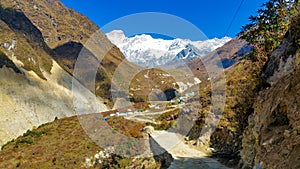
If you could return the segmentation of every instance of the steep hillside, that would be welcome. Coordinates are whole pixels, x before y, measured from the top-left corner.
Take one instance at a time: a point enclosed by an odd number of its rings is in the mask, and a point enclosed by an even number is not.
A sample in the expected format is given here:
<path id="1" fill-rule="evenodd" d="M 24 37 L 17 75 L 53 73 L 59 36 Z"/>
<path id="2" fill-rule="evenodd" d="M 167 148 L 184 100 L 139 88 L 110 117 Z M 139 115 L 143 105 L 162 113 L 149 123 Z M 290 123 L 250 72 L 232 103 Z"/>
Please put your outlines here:
<path id="1" fill-rule="evenodd" d="M 23 13 L 12 9 L 5 9 L 0 6 L 0 10 L 1 16 L 0 14 L 1 22 L 0 20 L 1 30 L 1 42 L 2 50 L 5 50 L 11 53 L 9 54 L 23 63 L 23 68 L 29 71 L 31 70 L 35 72 L 37 75 L 43 79 L 45 79 L 42 73 L 42 70 L 50 73 L 52 65 L 51 55 L 51 51 L 45 43 L 41 33 Z"/>
<path id="2" fill-rule="evenodd" d="M 58 55 L 45 43 L 42 32 L 33 23 L 15 4 L 22 2 L 10 1 L 1 1 L 0 14 L 0 51 L 1 57 L 0 82 L 1 86 L 0 91 L 1 106 L 0 110 L 1 122 L 0 143 L 1 145 L 9 140 L 22 134 L 27 130 L 44 123 L 51 121 L 56 117 L 58 118 L 75 115 L 73 101 L 74 96 L 72 92 L 72 84 L 83 90 L 78 94 L 82 100 L 77 100 L 85 106 L 91 102 L 94 103 L 91 110 L 97 112 L 107 110 L 107 108 L 101 101 L 94 97 L 92 93 L 86 89 L 79 83 L 74 80 L 72 76 L 59 66 L 59 64 L 52 58 Z M 23 10 L 31 11 L 25 6 Z M 35 18 L 35 21 L 42 20 Z M 45 1 L 36 1 L 39 2 L 47 2 Z M 23 2 L 28 4 L 28 1 Z"/>
<path id="3" fill-rule="evenodd" d="M 0 29 L 3 35 L 10 35 L 7 41 L 1 38 L 1 54 L 0 85 L 1 83 L 0 94 L 1 103 L 0 112 L 1 119 L 0 142 L 1 145 L 9 140 L 18 136 L 25 132 L 27 130 L 44 123 L 51 121 L 56 117 L 59 118 L 74 115 L 73 101 L 72 84 L 73 78 L 59 66 L 43 48 L 38 46 L 27 37 L 21 36 L 19 32 L 8 28 L 10 27 L 2 22 Z M 88 90 L 83 88 L 78 82 L 76 85 L 83 90 L 80 94 L 84 100 L 86 99 L 91 102 L 95 101 L 96 109 L 94 111 L 107 110 L 105 106 L 91 94 Z M 51 63 L 46 69 L 43 65 L 47 60 Z M 27 53 L 26 50 L 32 50 L 33 53 Z M 12 45 L 11 41 L 15 41 L 15 45 Z M 44 55 L 38 55 L 39 51 Z M 27 67 L 27 65 L 32 65 L 32 67 Z"/>
<path id="4" fill-rule="evenodd" d="M 46 0 L 42 1 L 34 0 L 28 0 L 24 1 L 18 0 L 2 0 L 1 4 L 3 8 L 10 8 L 22 13 L 36 26 L 38 30 L 40 30 L 45 41 L 50 48 L 55 48 L 71 41 L 80 43 L 84 43 L 89 37 L 99 29 L 98 27 L 84 16 L 71 9 L 66 8 L 60 1 L 56 0 Z"/>
<path id="5" fill-rule="evenodd" d="M 299 42 L 300 38 L 300 15 L 298 14 L 292 19 L 292 23 L 282 43 L 272 54 L 268 63 L 267 63 L 263 72 L 263 76 L 271 85 L 270 87 L 260 92 L 254 103 L 254 112 L 249 118 L 248 122 L 249 124 L 244 133 L 243 138 L 243 146 L 241 167 L 246 168 L 251 168 L 255 166 L 258 168 L 300 168 L 300 134 L 300 113 L 300 99 L 299 95 L 300 87 L 300 46 Z"/>
<path id="6" fill-rule="evenodd" d="M 0 168 L 37 168 L 35 167 L 44 168 L 117 168 L 147 168 L 151 169 L 158 168 L 166 168 L 169 164 L 165 162 L 172 159 L 172 157 L 166 153 L 162 156 L 142 158 L 127 158 L 121 157 L 115 154 L 113 149 L 109 150 L 105 150 L 97 145 L 94 141 L 86 135 L 86 131 L 82 129 L 81 125 L 76 117 L 69 117 L 71 118 L 60 119 L 40 126 L 33 130 L 29 130 L 20 137 L 11 141 L 2 147 L 2 151 L 0 151 Z M 121 126 L 127 130 L 136 130 L 131 128 L 141 125 L 133 122 L 131 126 Z M 112 127 L 118 127 L 113 124 Z"/>
<path id="7" fill-rule="evenodd" d="M 238 38 L 234 38 L 220 47 L 210 53 L 209 55 L 198 58 L 193 59 L 190 61 L 186 63 L 196 76 L 198 76 L 205 71 L 205 67 L 215 65 L 215 62 L 220 67 L 226 68 L 230 67 L 235 63 L 242 58 L 248 53 L 250 52 L 251 46 L 247 45 L 246 41 L 242 40 L 237 37 Z M 221 63 L 217 63 L 220 59 Z M 203 65 L 204 63 L 208 65 Z"/>
<path id="8" fill-rule="evenodd" d="M 299 16 L 296 11 L 296 16 L 291 19 L 291 23 L 289 29 L 279 47 L 271 54 L 270 58 L 261 54 L 256 55 L 257 60 L 241 60 L 225 70 L 226 78 L 226 104 L 222 117 L 216 130 L 209 139 L 199 134 L 204 124 L 211 105 L 211 101 L 210 97 L 211 93 L 210 82 L 205 82 L 200 85 L 200 103 L 199 118 L 189 135 L 190 142 L 195 145 L 201 146 L 206 145 L 214 148 L 212 155 L 230 166 L 241 168 L 299 168 L 299 112 L 299 99 L 298 95 L 299 85 L 299 20 Z M 198 61 L 195 66 L 192 62 L 193 70 L 197 68 L 201 71 L 206 70 L 201 67 L 202 62 Z M 227 58 L 232 59 L 239 55 L 228 52 Z M 226 44 L 221 48 L 226 49 Z M 241 159 L 240 165 L 237 165 Z"/>
<path id="9" fill-rule="evenodd" d="M 120 63 L 125 64 L 128 70 L 120 71 L 125 73 L 129 72 L 137 66 L 128 62 L 118 48 L 113 45 L 99 29 L 97 26 L 84 16 L 71 9 L 66 8 L 59 0 L 47 0 L 43 1 L 35 0 L 26 1 L 4 0 L 0 2 L 3 9 L 15 11 L 24 16 L 16 19 L 9 18 L 12 26 L 15 20 L 24 22 L 27 21 L 33 25 L 29 28 L 34 28 L 34 31 L 25 30 L 29 36 L 33 36 L 33 39 L 39 39 L 39 43 L 43 44 L 43 46 L 48 46 L 55 51 L 47 50 L 62 68 L 71 74 L 73 73 L 77 58 L 84 47 L 90 50 L 91 46 L 87 44 L 89 39 L 94 36 L 102 40 L 101 45 L 97 45 L 97 52 L 92 52 L 92 54 L 95 58 L 90 62 L 98 63 L 97 59 L 101 59 L 101 64 L 98 69 L 95 88 L 89 90 L 96 91 L 96 94 L 107 100 L 110 104 L 112 107 L 112 100 L 108 100 L 110 96 L 111 79 L 116 69 Z M 17 25 L 29 25 L 25 23 Z M 81 71 L 88 72 L 88 70 L 79 70 Z"/>

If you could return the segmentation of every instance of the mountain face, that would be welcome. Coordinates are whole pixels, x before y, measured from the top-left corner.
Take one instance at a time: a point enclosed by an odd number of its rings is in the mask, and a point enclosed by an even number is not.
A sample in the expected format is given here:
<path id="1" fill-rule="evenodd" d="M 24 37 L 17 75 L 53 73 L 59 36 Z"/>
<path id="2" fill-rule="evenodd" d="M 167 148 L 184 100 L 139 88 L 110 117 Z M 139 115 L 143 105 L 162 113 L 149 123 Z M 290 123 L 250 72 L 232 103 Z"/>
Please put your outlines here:
<path id="1" fill-rule="evenodd" d="M 72 74 L 79 53 L 90 36 L 98 30 L 98 27 L 84 16 L 72 10 L 67 8 L 58 0 L 45 1 L 33 0 L 29 1 L 1 0 L 0 5 L 0 98 L 1 105 L 0 110 L 0 145 L 22 134 L 27 130 L 40 125 L 54 120 L 55 117 L 62 118 L 76 115 L 74 107 L 74 97 L 78 98 L 78 103 L 84 108 L 90 107 L 92 111 L 99 112 L 108 110 L 107 106 L 79 81 L 75 80 Z M 110 79 L 117 65 L 122 62 L 130 68 L 130 64 L 118 49 L 107 39 L 103 33 L 98 32 L 98 36 L 102 38 L 102 44 L 98 49 L 102 51 L 109 47 L 111 48 L 104 58 L 98 70 L 95 89 L 97 95 L 105 99 L 109 97 L 111 84 Z M 76 85 L 80 91 L 75 93 L 71 89 Z"/>
<path id="2" fill-rule="evenodd" d="M 97 95 L 105 99 L 107 103 L 111 104 L 110 95 L 111 79 L 116 69 L 121 62 L 127 65 L 128 69 L 137 66 L 128 62 L 118 48 L 108 40 L 104 34 L 100 31 L 99 27 L 92 22 L 86 17 L 71 9 L 67 8 L 58 0 L 47 0 L 43 1 L 33 0 L 29 1 L 13 0 L 2 0 L 0 3 L 3 9 L 10 9 L 13 14 L 2 15 L 7 23 L 13 28 L 21 31 L 27 35 L 36 43 L 43 45 L 48 54 L 65 70 L 72 75 L 80 51 L 85 47 L 88 41 L 92 36 L 96 36 L 103 41 L 98 50 L 99 53 L 109 49 L 102 60 L 97 72 L 97 77 L 95 89 L 93 89 Z M 27 70 L 32 70 L 42 77 L 42 74 L 38 66 L 30 64 L 26 55 L 19 54 L 15 57 L 21 58 Z M 49 72 L 51 67 L 51 61 L 44 57 L 43 65 L 48 65 L 46 70 Z M 32 53 L 33 60 L 43 62 L 39 59 L 34 58 L 35 55 L 34 48 L 31 53 Z M 13 38 L 7 41 L 12 42 Z M 84 72 L 89 72 L 87 68 Z"/>
<path id="3" fill-rule="evenodd" d="M 71 9 L 67 8 L 58 0 L 43 0 L 45 1 L 29 0 L 24 1 L 18 0 L 1 0 L 1 4 L 3 8 L 18 10 L 24 14 L 40 32 L 46 44 L 52 49 L 71 41 L 84 43 L 92 34 L 96 32 L 99 28 L 86 17 L 82 15 Z"/>
<path id="4" fill-rule="evenodd" d="M 193 58 L 196 58 L 200 56 L 204 56 L 208 54 L 217 48 L 222 46 L 232 38 L 226 37 L 219 39 L 215 38 L 210 40 L 202 41 L 195 41 L 180 39 L 169 40 L 157 39 L 152 38 L 150 35 L 137 35 L 133 37 L 126 37 L 123 31 L 119 30 L 115 30 L 106 34 L 111 41 L 118 46 L 128 60 L 134 63 L 144 66 L 151 67 L 155 67 L 163 65 L 170 65 L 183 60 L 187 61 Z"/>

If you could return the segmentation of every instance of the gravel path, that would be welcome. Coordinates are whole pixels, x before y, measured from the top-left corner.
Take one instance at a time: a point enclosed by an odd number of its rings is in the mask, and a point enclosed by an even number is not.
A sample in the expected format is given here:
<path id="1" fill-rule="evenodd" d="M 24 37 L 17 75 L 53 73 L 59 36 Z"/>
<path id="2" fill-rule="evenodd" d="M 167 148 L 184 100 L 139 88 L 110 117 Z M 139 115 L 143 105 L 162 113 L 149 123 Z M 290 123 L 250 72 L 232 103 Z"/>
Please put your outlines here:
<path id="1" fill-rule="evenodd" d="M 151 135 L 156 142 L 173 156 L 174 160 L 169 168 L 170 169 L 229 169 L 229 168 L 221 164 L 217 161 L 213 159 L 209 158 L 208 158 L 206 154 L 202 152 L 192 148 L 185 144 L 182 140 L 182 138 L 180 138 L 175 133 L 167 131 L 155 131 L 155 132 L 151 134 Z"/>

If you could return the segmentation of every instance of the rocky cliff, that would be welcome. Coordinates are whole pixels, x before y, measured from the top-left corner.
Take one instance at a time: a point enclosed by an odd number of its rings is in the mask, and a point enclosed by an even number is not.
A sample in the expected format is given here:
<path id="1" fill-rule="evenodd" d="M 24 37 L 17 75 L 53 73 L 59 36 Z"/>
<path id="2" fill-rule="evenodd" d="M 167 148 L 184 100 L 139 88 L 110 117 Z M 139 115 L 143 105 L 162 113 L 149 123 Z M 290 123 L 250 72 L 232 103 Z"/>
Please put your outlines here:
<path id="1" fill-rule="evenodd" d="M 243 134 L 243 145 L 241 165 L 242 168 L 267 168 L 271 169 L 280 168 L 300 168 L 300 99 L 300 66 L 299 62 L 300 56 L 300 47 L 299 43 L 300 35 L 300 14 L 293 18 L 292 23 L 282 43 L 272 54 L 269 61 L 266 65 L 262 75 L 271 85 L 270 87 L 260 92 L 256 99 L 253 107 L 255 112 L 249 116 L 248 122 L 249 124 Z"/>

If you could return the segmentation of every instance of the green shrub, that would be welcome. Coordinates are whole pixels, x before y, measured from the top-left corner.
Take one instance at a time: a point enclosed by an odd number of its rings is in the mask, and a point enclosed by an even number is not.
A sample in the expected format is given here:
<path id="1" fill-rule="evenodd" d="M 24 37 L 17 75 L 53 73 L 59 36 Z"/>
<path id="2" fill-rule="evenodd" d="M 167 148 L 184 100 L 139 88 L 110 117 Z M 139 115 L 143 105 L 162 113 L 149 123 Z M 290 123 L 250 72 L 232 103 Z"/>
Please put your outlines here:
<path id="1" fill-rule="evenodd" d="M 32 144 L 34 142 L 32 140 L 28 139 L 20 139 L 22 140 L 17 140 L 15 146 L 15 148 L 18 148 L 20 146 L 18 145 L 24 143 L 28 144 Z"/>
<path id="2" fill-rule="evenodd" d="M 38 132 L 27 130 L 27 132 L 23 134 L 24 137 L 29 136 L 35 137 L 39 137 L 46 133 L 45 131 L 38 131 Z"/>

